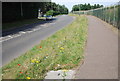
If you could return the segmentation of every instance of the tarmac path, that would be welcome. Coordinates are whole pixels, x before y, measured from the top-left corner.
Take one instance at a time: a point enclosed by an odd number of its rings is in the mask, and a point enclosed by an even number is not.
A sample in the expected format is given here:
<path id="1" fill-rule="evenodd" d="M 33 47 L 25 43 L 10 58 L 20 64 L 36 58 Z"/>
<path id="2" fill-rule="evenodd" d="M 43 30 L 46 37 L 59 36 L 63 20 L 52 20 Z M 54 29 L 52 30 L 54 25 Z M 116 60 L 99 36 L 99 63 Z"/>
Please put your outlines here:
<path id="1" fill-rule="evenodd" d="M 112 31 L 110 27 L 109 26 L 111 25 L 106 25 L 106 23 L 99 19 L 93 16 L 87 16 L 88 20 L 88 36 L 87 43 L 85 51 L 85 57 L 83 65 L 80 66 L 79 69 L 77 69 L 75 77 L 75 79 L 118 79 L 118 35 Z"/>

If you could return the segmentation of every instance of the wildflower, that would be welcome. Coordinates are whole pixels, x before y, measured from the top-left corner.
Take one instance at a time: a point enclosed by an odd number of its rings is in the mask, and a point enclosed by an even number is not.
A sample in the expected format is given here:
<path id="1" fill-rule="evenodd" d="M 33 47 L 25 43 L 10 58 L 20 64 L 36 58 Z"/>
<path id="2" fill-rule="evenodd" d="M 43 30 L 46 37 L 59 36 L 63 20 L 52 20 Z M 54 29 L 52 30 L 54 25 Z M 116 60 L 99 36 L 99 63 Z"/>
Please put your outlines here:
<path id="1" fill-rule="evenodd" d="M 35 59 L 31 60 L 31 62 L 33 63 L 37 60 Z"/>
<path id="2" fill-rule="evenodd" d="M 65 48 L 61 47 L 59 48 L 62 50 Z"/>
<path id="3" fill-rule="evenodd" d="M 60 65 L 61 64 L 57 64 L 58 68 Z"/>
<path id="4" fill-rule="evenodd" d="M 41 48 L 42 48 L 42 46 L 38 47 Z"/>
<path id="5" fill-rule="evenodd" d="M 61 71 L 66 72 L 69 71 L 65 69 Z"/>
<path id="6" fill-rule="evenodd" d="M 39 61 L 36 61 L 36 63 L 39 63 Z"/>
<path id="7" fill-rule="evenodd" d="M 36 60 L 31 60 L 32 63 L 36 62 L 34 61 Z"/>
<path id="8" fill-rule="evenodd" d="M 32 79 L 30 77 L 26 77 L 28 79 Z"/>
<path id="9" fill-rule="evenodd" d="M 18 72 L 22 74 L 24 72 Z"/>
<path id="10" fill-rule="evenodd" d="M 18 66 L 21 66 L 21 64 L 18 64 Z"/>

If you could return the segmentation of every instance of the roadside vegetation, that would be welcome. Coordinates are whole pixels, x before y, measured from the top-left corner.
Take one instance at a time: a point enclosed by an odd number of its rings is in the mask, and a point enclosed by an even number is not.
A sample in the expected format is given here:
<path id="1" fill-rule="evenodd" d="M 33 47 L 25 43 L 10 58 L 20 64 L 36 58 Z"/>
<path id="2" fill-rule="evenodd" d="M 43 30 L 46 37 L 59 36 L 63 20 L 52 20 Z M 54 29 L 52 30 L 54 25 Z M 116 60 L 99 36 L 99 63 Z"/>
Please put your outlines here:
<path id="1" fill-rule="evenodd" d="M 67 70 L 72 69 L 78 66 L 81 60 L 83 60 L 84 56 L 84 51 L 87 35 L 87 19 L 85 16 L 73 15 L 71 13 L 71 16 L 75 16 L 76 17 L 75 21 L 74 21 L 69 25 L 63 29 L 57 32 L 51 36 L 46 39 L 41 41 L 40 44 L 35 46 L 30 50 L 21 56 L 15 59 L 8 64 L 3 67 L 2 70 L 2 78 L 5 79 L 44 79 L 45 76 L 48 71 L 53 70 L 61 70 L 65 69 Z"/>
<path id="2" fill-rule="evenodd" d="M 2 3 L 2 27 L 3 31 L 6 30 L 10 30 L 15 28 L 19 28 L 19 27 L 24 25 L 27 24 L 35 23 L 40 21 L 41 18 L 41 20 L 45 20 L 45 19 L 44 15 L 48 15 L 46 16 L 50 15 L 54 16 L 64 14 L 68 14 L 68 10 L 66 6 L 65 8 L 65 5 L 60 5 L 53 2 L 36 2 L 38 3 L 34 2 L 16 2 L 18 3 L 13 2 L 9 3 L 10 2 L 4 2 L 6 3 Z M 40 17 L 39 20 L 36 18 Z"/>
<path id="3" fill-rule="evenodd" d="M 84 3 L 86 4 L 81 4 L 75 5 L 72 7 L 72 11 L 83 11 L 88 10 L 95 9 L 103 7 L 103 5 L 97 4 L 91 5 L 89 2 L 88 4 Z"/>
<path id="4" fill-rule="evenodd" d="M 10 30 L 21 27 L 25 25 L 36 23 L 43 21 L 43 19 L 39 19 L 39 21 L 36 17 L 35 19 L 27 19 L 13 22 L 3 23 L 2 26 L 3 31 Z"/>

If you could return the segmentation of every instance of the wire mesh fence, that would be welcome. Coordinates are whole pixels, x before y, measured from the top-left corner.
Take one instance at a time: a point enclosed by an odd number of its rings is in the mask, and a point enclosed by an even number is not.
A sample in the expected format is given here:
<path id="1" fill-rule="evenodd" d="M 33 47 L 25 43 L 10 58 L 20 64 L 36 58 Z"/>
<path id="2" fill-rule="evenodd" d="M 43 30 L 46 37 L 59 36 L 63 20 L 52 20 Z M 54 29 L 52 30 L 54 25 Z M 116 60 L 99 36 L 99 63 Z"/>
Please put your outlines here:
<path id="1" fill-rule="evenodd" d="M 96 9 L 85 11 L 73 11 L 74 14 L 79 14 L 80 15 L 81 14 L 92 15 L 97 17 L 101 19 L 114 26 L 115 28 L 116 26 L 119 30 L 120 26 L 120 15 L 119 17 L 120 11 L 120 2 L 118 2 L 118 3 L 108 7 L 104 7 Z"/>

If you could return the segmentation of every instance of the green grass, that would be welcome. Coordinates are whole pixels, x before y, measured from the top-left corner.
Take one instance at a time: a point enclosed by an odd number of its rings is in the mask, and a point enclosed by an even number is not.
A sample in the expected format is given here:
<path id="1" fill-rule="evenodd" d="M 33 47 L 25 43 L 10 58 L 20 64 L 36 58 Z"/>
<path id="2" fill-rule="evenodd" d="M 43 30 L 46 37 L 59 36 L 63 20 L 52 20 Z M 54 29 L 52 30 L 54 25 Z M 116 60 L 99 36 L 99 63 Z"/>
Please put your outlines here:
<path id="1" fill-rule="evenodd" d="M 4 30 L 8 30 L 16 28 L 29 24 L 37 23 L 38 22 L 43 21 L 43 19 L 39 19 L 35 18 L 37 19 L 29 19 L 18 21 L 7 23 L 3 23 L 2 26 L 3 31 Z"/>
<path id="2" fill-rule="evenodd" d="M 30 77 L 32 79 L 42 79 L 44 78 L 46 73 L 51 70 L 70 69 L 72 69 L 78 66 L 80 62 L 84 57 L 84 51 L 87 35 L 87 18 L 84 16 L 72 15 L 70 16 L 75 16 L 76 18 L 74 22 L 63 29 L 57 32 L 53 35 L 49 37 L 45 40 L 41 41 L 41 43 L 40 44 L 35 46 L 30 50 L 21 56 L 15 59 L 8 64 L 6 65 L 2 68 L 3 72 L 3 79 L 26 79 L 26 77 Z M 19 63 L 20 65 L 20 66 L 18 65 Z M 21 72 L 23 73 L 20 73 Z"/>
<path id="3" fill-rule="evenodd" d="M 42 19 L 45 20 L 47 18 L 45 17 L 38 17 L 38 19 Z"/>

